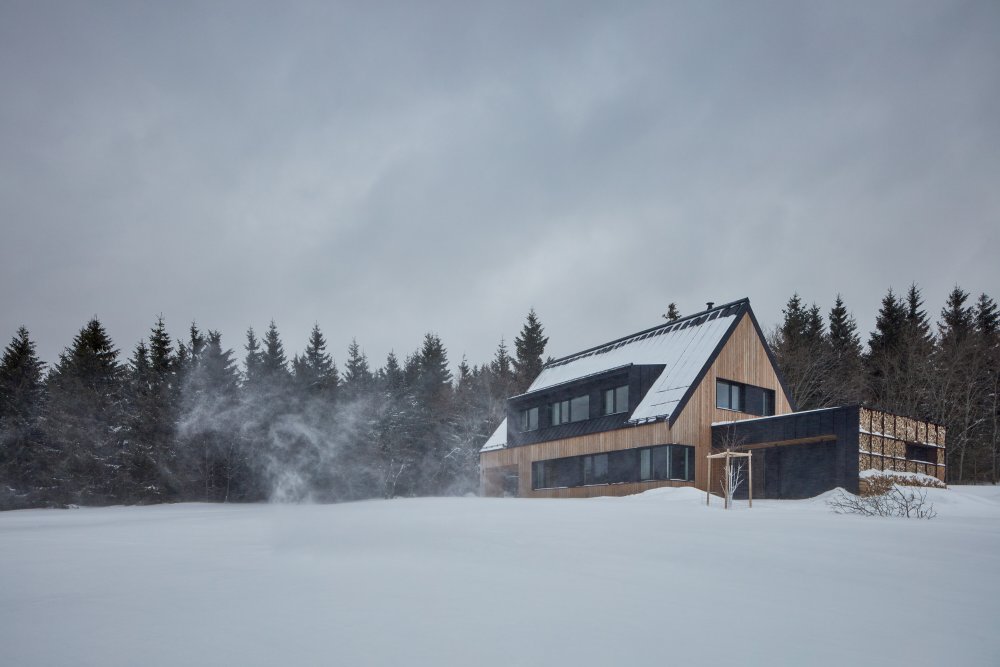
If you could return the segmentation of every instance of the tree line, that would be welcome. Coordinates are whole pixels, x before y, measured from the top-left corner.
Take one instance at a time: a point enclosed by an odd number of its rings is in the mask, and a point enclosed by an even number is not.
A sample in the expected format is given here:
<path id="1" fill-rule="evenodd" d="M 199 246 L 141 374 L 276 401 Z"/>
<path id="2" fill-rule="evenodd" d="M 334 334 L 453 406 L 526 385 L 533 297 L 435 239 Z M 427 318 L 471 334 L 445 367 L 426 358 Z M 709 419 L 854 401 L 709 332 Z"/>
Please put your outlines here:
<path id="1" fill-rule="evenodd" d="M 863 403 L 891 412 L 936 422 L 947 427 L 948 481 L 954 483 L 997 482 L 1000 470 L 1000 315 L 995 300 L 983 293 L 973 302 L 968 293 L 956 285 L 948 296 L 936 323 L 932 323 L 924 306 L 921 290 L 913 283 L 905 295 L 898 295 L 890 288 L 881 301 L 873 330 L 863 346 L 856 322 L 839 295 L 825 319 L 817 304 L 806 305 L 797 293 L 791 297 L 783 311 L 783 321 L 768 337 L 788 388 L 799 410 Z"/>
<path id="2" fill-rule="evenodd" d="M 50 369 L 39 359 L 27 328 L 19 328 L 0 360 L 0 509 L 41 506 L 198 501 L 312 500 L 330 502 L 382 497 L 476 493 L 478 489 L 478 450 L 504 417 L 504 399 L 524 391 L 540 370 L 547 341 L 540 320 L 532 309 L 516 339 L 513 356 L 502 339 L 492 360 L 474 367 L 463 359 L 453 377 L 445 347 L 437 334 L 427 333 L 418 349 L 401 360 L 391 352 L 381 367 L 373 367 L 356 339 L 350 343 L 342 369 L 333 362 L 321 329 L 314 325 L 303 353 L 289 359 L 274 321 L 260 337 L 250 328 L 240 358 L 223 344 L 221 333 L 192 326 L 185 340 L 173 341 L 161 316 L 125 361 L 97 317 L 86 323 Z"/>

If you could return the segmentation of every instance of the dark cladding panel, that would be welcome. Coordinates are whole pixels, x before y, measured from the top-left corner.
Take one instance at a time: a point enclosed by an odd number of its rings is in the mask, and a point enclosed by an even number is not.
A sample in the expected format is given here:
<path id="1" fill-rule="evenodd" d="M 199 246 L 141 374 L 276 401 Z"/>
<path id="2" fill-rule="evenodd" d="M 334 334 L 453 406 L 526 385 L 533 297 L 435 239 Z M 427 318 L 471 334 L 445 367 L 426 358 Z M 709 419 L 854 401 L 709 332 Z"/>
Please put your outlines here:
<path id="1" fill-rule="evenodd" d="M 722 447 L 728 438 L 742 446 L 764 445 L 764 492 L 766 498 L 799 498 L 812 497 L 839 486 L 853 492 L 858 490 L 858 432 L 859 406 L 848 406 L 738 422 L 713 427 L 713 446 Z M 831 438 L 824 441 L 766 447 L 767 443 L 778 443 L 820 437 Z"/>

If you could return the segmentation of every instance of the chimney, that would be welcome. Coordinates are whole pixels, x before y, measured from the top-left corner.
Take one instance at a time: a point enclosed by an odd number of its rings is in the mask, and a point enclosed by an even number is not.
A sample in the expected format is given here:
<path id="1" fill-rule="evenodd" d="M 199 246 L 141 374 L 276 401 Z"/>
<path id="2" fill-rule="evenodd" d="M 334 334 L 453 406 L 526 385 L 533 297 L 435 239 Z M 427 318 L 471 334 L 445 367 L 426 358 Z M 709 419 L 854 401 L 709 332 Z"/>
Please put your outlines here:
<path id="1" fill-rule="evenodd" d="M 713 308 L 714 304 L 714 302 L 713 302 L 709 301 L 711 302 L 706 302 L 707 310 L 711 310 Z"/>

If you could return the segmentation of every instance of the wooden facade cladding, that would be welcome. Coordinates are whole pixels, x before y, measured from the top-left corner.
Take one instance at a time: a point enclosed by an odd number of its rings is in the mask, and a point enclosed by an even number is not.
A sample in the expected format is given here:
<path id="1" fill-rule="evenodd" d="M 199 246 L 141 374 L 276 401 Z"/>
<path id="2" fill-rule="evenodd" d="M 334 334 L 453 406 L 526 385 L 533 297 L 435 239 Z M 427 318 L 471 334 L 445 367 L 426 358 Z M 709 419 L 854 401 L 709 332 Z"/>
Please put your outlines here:
<path id="1" fill-rule="evenodd" d="M 705 461 L 712 448 L 712 422 L 718 422 L 758 418 L 754 415 L 716 407 L 716 380 L 721 379 L 758 386 L 775 391 L 775 414 L 780 415 L 792 412 L 791 403 L 782 386 L 766 349 L 749 314 L 745 313 L 741 318 L 720 352 L 692 393 L 670 429 L 676 443 L 696 446 L 695 456 L 698 463 L 696 467 L 695 486 L 704 491 L 708 482 Z"/>
<path id="2" fill-rule="evenodd" d="M 669 486 L 695 486 L 704 491 L 708 482 L 705 458 L 712 450 L 712 422 L 756 418 L 752 414 L 716 408 L 716 379 L 722 379 L 774 390 L 776 415 L 792 412 L 791 403 L 780 382 L 764 343 L 748 309 L 736 321 L 731 332 L 681 404 L 671 423 L 663 420 L 637 425 L 627 425 L 610 430 L 483 452 L 480 456 L 482 493 L 492 495 L 498 487 L 496 476 L 501 470 L 509 471 L 516 467 L 518 479 L 518 495 L 522 497 L 585 497 L 633 494 L 653 488 Z M 667 444 L 694 445 L 695 482 L 655 481 L 534 490 L 531 482 L 532 462 L 537 461 Z"/>
<path id="3" fill-rule="evenodd" d="M 859 471 L 870 470 L 921 473 L 935 477 L 942 482 L 946 482 L 946 431 L 943 426 L 866 407 L 860 409 L 859 440 Z M 916 446 L 933 452 L 933 461 L 922 461 L 908 455 L 907 445 Z"/>

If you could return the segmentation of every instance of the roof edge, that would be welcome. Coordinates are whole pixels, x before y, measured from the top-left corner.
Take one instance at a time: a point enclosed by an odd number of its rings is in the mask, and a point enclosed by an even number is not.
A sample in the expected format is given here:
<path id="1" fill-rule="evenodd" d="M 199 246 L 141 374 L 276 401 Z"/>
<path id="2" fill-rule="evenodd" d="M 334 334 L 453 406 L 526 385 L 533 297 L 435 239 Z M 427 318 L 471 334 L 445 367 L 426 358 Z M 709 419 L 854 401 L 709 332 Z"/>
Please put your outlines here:
<path id="1" fill-rule="evenodd" d="M 624 342 L 636 337 L 643 335 L 668 327 L 675 326 L 689 320 L 704 316 L 713 312 L 727 309 L 737 305 L 749 307 L 749 297 L 740 299 L 717 306 L 682 317 L 674 321 L 665 322 L 656 326 L 621 337 L 550 361 L 543 365 L 543 370 L 550 366 L 558 365 L 609 346 Z"/>
<path id="2" fill-rule="evenodd" d="M 729 340 L 745 314 L 752 311 L 747 297 L 746 298 L 728 305 L 740 304 L 741 309 L 717 344 L 705 363 L 670 414 L 668 424 L 672 428 L 678 417 L 695 391 L 699 386 Z"/>

